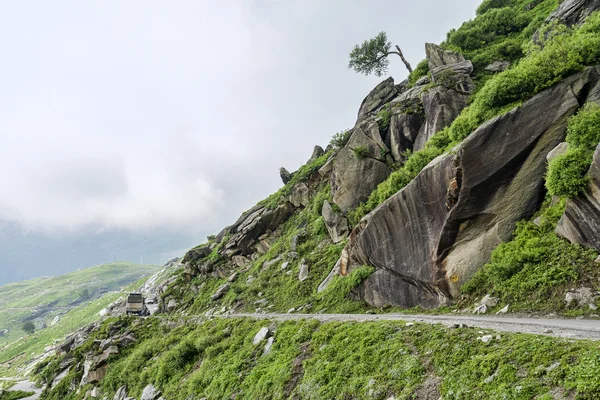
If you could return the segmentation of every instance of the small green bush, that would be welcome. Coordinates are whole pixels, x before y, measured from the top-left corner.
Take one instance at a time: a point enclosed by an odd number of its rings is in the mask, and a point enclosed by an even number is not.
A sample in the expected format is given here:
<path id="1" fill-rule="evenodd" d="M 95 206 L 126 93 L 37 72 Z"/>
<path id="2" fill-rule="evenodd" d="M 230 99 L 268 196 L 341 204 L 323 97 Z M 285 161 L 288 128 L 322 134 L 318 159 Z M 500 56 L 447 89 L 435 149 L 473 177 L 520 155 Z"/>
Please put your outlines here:
<path id="1" fill-rule="evenodd" d="M 557 196 L 572 197 L 576 196 L 584 190 L 588 183 L 588 178 L 586 175 L 592 161 L 592 153 L 586 150 L 579 148 L 571 148 L 566 153 L 555 158 L 550 162 L 546 178 L 546 186 L 550 193 Z"/>
<path id="2" fill-rule="evenodd" d="M 357 159 L 361 160 L 368 156 L 369 154 L 369 150 L 367 146 L 359 146 L 351 150 L 357 158 Z"/>
<path id="3" fill-rule="evenodd" d="M 379 127 L 381 131 L 386 131 L 389 127 L 391 120 L 392 114 L 391 110 L 389 106 L 385 106 L 377 113 L 376 117 L 381 120 L 379 122 Z"/>
<path id="4" fill-rule="evenodd" d="M 476 19 L 467 22 L 462 25 L 460 29 L 452 31 L 448 34 L 448 42 L 453 45 L 467 51 L 472 50 L 478 50 L 482 48 L 487 44 L 492 43 L 498 38 L 503 38 L 509 34 L 522 31 L 531 21 L 531 14 L 521 12 L 517 9 L 510 7 L 505 7 L 501 8 L 493 8 L 480 15 Z"/>
<path id="5" fill-rule="evenodd" d="M 419 79 L 425 76 L 429 73 L 429 68 L 428 61 L 429 60 L 425 59 L 418 63 L 416 67 L 409 75 L 408 79 L 408 83 L 409 87 L 413 87 Z"/>
<path id="6" fill-rule="evenodd" d="M 478 16 L 483 14 L 492 9 L 497 8 L 501 8 L 506 7 L 511 5 L 511 0 L 484 0 L 478 7 L 476 11 L 476 13 Z"/>
<path id="7" fill-rule="evenodd" d="M 33 334 L 35 331 L 35 325 L 30 321 L 26 322 L 25 322 L 22 327 L 23 331 L 27 333 L 28 334 Z"/>
<path id="8" fill-rule="evenodd" d="M 600 105 L 593 103 L 588 103 L 574 116 L 569 119 L 568 124 L 566 141 L 572 146 L 585 149 L 590 151 L 594 151 L 600 142 Z"/>
<path id="9" fill-rule="evenodd" d="M 593 160 L 593 155 L 596 147 L 600 141 L 600 106 L 594 103 L 588 103 L 577 114 L 569 119 L 568 123 L 566 140 L 570 147 L 566 153 L 555 158 L 550 162 L 546 179 L 546 186 L 550 193 L 557 196 L 572 197 L 576 196 L 584 190 L 589 180 L 586 174 Z"/>
<path id="10" fill-rule="evenodd" d="M 344 147 L 348 141 L 350 137 L 352 131 L 351 129 L 347 129 L 334 134 L 330 141 L 330 145 L 334 148 L 336 149 L 340 149 Z"/>

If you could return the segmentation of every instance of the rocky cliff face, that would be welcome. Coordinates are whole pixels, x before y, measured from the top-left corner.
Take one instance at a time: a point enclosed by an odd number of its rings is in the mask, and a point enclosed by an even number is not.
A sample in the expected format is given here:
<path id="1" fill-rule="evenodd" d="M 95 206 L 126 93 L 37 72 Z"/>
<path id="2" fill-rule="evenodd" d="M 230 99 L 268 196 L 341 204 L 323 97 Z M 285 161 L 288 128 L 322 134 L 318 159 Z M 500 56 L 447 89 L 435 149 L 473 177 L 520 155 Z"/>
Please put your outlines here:
<path id="1" fill-rule="evenodd" d="M 556 10 L 548 17 L 548 21 L 556 21 L 570 26 L 583 23 L 586 18 L 593 12 L 600 9 L 600 0 L 567 0 L 562 2 Z"/>
<path id="2" fill-rule="evenodd" d="M 509 238 L 517 221 L 531 216 L 539 207 L 544 191 L 543 187 L 547 154 L 564 139 L 566 132 L 566 120 L 584 103 L 594 97 L 599 75 L 598 67 L 588 69 L 541 93 L 517 108 L 481 126 L 450 154 L 439 157 L 431 163 L 407 186 L 363 219 L 353 231 L 341 258 L 341 274 L 347 273 L 357 266 L 370 265 L 377 268 L 377 272 L 362 285 L 361 295 L 369 303 L 376 306 L 391 304 L 406 307 L 422 306 L 431 307 L 448 303 L 458 295 L 461 284 L 470 278 L 475 271 L 488 260 L 491 252 L 499 243 Z M 573 214 L 575 200 L 568 213 Z M 585 218 L 592 225 L 593 220 Z"/>
<path id="3" fill-rule="evenodd" d="M 468 97 L 474 88 L 470 75 L 473 70 L 472 64 L 457 53 L 446 51 L 434 44 L 428 43 L 426 47 L 431 73 L 431 82 L 427 79 L 420 79 L 413 88 L 408 88 L 408 80 L 394 86 L 393 78 L 388 78 L 376 87 L 364 100 L 359 110 L 358 119 L 348 142 L 335 157 L 331 179 L 331 188 L 333 200 L 343 212 L 347 212 L 365 200 L 378 184 L 389 176 L 394 165 L 404 161 L 404 152 L 408 150 L 420 150 L 431 136 L 452 123 L 464 108 Z"/>

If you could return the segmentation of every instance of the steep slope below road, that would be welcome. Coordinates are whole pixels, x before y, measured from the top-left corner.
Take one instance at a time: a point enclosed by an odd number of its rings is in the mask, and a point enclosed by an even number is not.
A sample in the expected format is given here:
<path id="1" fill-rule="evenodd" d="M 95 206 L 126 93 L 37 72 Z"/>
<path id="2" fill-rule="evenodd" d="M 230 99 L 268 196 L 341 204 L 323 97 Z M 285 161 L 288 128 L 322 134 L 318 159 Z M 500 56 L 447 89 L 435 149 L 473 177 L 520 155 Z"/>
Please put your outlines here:
<path id="1" fill-rule="evenodd" d="M 220 316 L 218 318 L 246 318 L 263 319 L 279 321 L 285 321 L 301 319 L 313 319 L 322 322 L 330 322 L 334 321 L 343 322 L 404 321 L 423 322 L 433 324 L 442 324 L 449 327 L 465 325 L 471 327 L 507 332 L 534 334 L 576 339 L 600 340 L 600 320 L 580 319 L 562 319 L 492 316 L 488 317 L 478 316 L 452 315 L 406 314 L 389 313 L 391 314 L 236 314 Z"/>

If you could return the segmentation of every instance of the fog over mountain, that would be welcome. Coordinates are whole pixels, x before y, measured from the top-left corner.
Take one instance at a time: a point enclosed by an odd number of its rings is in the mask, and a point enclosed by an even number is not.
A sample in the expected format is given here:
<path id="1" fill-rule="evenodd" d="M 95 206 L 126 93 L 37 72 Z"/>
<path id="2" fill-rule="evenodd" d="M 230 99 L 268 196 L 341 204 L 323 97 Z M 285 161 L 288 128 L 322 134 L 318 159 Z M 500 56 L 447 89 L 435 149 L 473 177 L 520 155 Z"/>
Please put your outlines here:
<path id="1" fill-rule="evenodd" d="M 424 42 L 442 42 L 449 29 L 472 17 L 479 0 L 365 1 L 241 1 L 216 2 L 183 0 L 169 3 L 156 0 L 37 1 L 0 3 L 0 49 L 4 58 L 0 68 L 0 171 L 0 284 L 43 275 L 54 275 L 116 259 L 161 263 L 195 245 L 233 220 L 242 212 L 280 187 L 279 166 L 294 170 L 307 160 L 315 144 L 326 146 L 332 134 L 353 125 L 360 100 L 383 78 L 361 76 L 347 68 L 347 55 L 354 45 L 385 30 L 393 44 L 399 44 L 414 67 L 424 56 Z M 390 73 L 398 82 L 408 75 L 399 59 L 391 59 Z"/>

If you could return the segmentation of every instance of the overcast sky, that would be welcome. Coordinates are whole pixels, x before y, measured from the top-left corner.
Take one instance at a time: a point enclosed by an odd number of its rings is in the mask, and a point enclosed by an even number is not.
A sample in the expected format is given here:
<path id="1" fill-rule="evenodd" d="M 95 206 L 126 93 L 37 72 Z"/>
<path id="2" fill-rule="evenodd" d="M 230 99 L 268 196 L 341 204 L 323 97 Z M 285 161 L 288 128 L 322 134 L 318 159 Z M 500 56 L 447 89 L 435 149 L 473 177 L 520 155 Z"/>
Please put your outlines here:
<path id="1" fill-rule="evenodd" d="M 0 270 L 0 282 L 59 272 L 128 254 L 111 249 L 96 250 L 90 238 L 111 237 L 107 245 L 147 252 L 147 261 L 155 262 L 200 242 L 281 186 L 278 167 L 294 170 L 308 159 L 315 143 L 325 147 L 333 133 L 352 126 L 362 99 L 382 78 L 364 76 L 347 69 L 348 53 L 355 44 L 386 30 L 392 43 L 399 44 L 414 67 L 424 56 L 424 42 L 442 42 L 448 30 L 473 17 L 479 0 L 297 0 L 238 0 L 216 1 L 186 0 L 91 0 L 19 1 L 0 1 L 0 132 L 2 139 L 0 150 Z M 392 58 L 390 72 L 397 82 L 407 77 L 401 61 Z M 57 242 L 70 243 L 59 251 L 43 254 Z M 73 264 L 65 253 L 79 252 L 79 261 Z M 10 241 L 17 240 L 21 249 L 16 254 Z M 82 241 L 91 243 L 84 249 L 78 248 Z M 144 249 L 151 235 L 153 245 Z"/>

